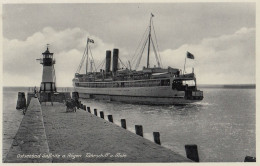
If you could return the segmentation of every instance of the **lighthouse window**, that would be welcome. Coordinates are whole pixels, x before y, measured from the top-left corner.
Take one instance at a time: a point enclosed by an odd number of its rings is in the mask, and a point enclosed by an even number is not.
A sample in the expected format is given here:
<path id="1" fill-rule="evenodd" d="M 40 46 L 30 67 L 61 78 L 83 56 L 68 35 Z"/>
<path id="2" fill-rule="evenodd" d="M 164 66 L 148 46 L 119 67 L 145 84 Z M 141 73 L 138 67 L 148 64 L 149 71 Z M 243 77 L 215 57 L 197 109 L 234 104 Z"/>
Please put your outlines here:
<path id="1" fill-rule="evenodd" d="M 47 91 L 51 91 L 51 83 L 45 83 L 45 90 Z"/>

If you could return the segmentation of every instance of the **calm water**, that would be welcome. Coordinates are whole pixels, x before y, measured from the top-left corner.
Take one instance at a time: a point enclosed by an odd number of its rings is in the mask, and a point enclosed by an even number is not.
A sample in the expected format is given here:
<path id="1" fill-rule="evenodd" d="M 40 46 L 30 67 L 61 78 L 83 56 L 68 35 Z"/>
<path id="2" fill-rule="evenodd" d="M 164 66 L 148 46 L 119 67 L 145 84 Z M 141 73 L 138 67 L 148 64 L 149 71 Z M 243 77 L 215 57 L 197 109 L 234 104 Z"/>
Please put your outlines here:
<path id="1" fill-rule="evenodd" d="M 17 100 L 18 92 L 14 91 L 4 91 L 3 94 L 3 120 L 2 118 L 3 126 L 3 135 L 2 133 L 3 139 L 3 159 L 4 159 L 8 152 L 13 141 L 13 139 L 17 131 L 21 121 L 23 117 L 23 115 L 22 111 L 20 111 L 16 110 L 16 104 Z"/>
<path id="2" fill-rule="evenodd" d="M 202 102 L 185 106 L 153 106 L 128 104 L 116 102 L 89 100 L 82 100 L 83 103 L 91 107 L 92 110 L 97 107 L 98 111 L 104 111 L 105 115 L 112 114 L 115 123 L 120 126 L 120 119 L 126 119 L 128 130 L 134 132 L 134 125 L 138 124 L 143 125 L 144 135 L 146 139 L 152 140 L 152 132 L 156 131 L 160 131 L 162 145 L 179 153 L 185 156 L 184 144 L 198 144 L 200 160 L 206 162 L 243 162 L 245 155 L 255 156 L 256 143 L 255 142 L 255 89 L 203 89 L 205 98 Z M 4 144 L 3 155 L 6 153 L 5 147 L 10 147 L 10 141 L 16 132 L 23 114 L 15 109 L 17 97 L 17 90 L 11 91 L 4 91 L 3 96 L 4 100 L 3 143 Z M 28 89 L 23 90 L 27 91 Z"/>

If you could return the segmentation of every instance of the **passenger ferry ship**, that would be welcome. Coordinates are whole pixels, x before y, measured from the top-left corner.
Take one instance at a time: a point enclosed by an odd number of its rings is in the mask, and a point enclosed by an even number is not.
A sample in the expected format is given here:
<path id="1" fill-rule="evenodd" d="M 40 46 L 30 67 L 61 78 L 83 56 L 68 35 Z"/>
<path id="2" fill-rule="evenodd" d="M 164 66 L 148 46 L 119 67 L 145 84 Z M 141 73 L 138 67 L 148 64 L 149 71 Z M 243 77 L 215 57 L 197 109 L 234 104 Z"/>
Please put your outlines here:
<path id="1" fill-rule="evenodd" d="M 161 105 L 168 104 L 166 105 L 175 104 L 186 104 L 203 100 L 203 92 L 197 89 L 196 78 L 194 72 L 190 73 L 185 73 L 185 68 L 183 71 L 180 69 L 170 67 L 166 68 L 162 68 L 161 65 L 160 58 L 156 50 L 156 46 L 152 34 L 153 21 L 152 23 L 153 14 L 151 14 L 148 30 L 148 34 L 140 50 L 141 55 L 137 56 L 136 61 L 137 62 L 136 69 L 139 65 L 142 54 L 147 44 L 147 65 L 141 70 L 133 70 L 129 61 L 129 69 L 125 68 L 119 69 L 119 61 L 122 63 L 119 57 L 119 49 L 113 49 L 112 68 L 111 72 L 111 50 L 106 50 L 105 70 L 101 69 L 98 72 L 93 70 L 93 60 L 89 60 L 89 52 L 91 53 L 89 45 L 90 43 L 94 43 L 94 40 L 88 38 L 86 47 L 80 64 L 73 80 L 73 86 L 78 93 L 80 98 L 101 99 L 103 100 L 118 101 L 130 103 L 149 104 Z M 158 67 L 150 67 L 149 61 L 150 55 L 150 47 L 152 44 L 154 52 L 157 61 Z M 86 74 L 79 74 L 79 72 L 86 58 Z M 194 57 L 191 53 L 187 52 L 187 57 L 184 59 L 186 64 L 186 58 L 194 59 Z M 90 61 L 90 71 L 87 69 Z M 153 33 L 156 37 L 154 30 Z"/>

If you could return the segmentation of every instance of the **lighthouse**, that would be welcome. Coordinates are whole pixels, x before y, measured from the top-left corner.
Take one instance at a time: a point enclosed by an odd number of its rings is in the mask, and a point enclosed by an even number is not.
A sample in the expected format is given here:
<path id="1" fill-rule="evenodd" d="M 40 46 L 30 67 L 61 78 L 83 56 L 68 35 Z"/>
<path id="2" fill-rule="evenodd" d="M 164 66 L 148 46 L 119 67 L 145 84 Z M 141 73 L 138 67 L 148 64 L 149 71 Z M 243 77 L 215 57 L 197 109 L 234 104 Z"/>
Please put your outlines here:
<path id="1" fill-rule="evenodd" d="M 48 46 L 50 45 L 48 44 L 47 43 L 47 48 L 45 52 L 42 53 L 43 58 L 41 59 L 40 60 L 40 64 L 44 65 L 43 66 L 42 80 L 40 88 L 40 92 L 44 92 L 49 93 L 56 92 L 56 82 L 55 69 L 54 67 L 55 61 L 53 57 L 53 53 L 50 52 Z"/>

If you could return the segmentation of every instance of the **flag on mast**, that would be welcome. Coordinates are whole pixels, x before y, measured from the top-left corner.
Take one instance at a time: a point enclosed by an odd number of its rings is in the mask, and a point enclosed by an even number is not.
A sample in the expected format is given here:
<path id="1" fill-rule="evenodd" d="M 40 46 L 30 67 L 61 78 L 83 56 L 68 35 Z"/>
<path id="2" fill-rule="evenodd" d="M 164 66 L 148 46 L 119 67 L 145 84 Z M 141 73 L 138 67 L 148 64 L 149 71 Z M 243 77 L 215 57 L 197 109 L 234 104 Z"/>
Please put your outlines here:
<path id="1" fill-rule="evenodd" d="M 195 59 L 194 55 L 189 52 L 187 52 L 187 58 L 191 59 Z"/>
<path id="2" fill-rule="evenodd" d="M 94 43 L 94 40 L 93 39 L 89 39 L 88 37 L 88 42 L 93 43 Z"/>

